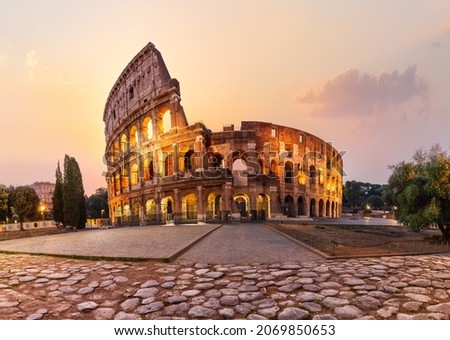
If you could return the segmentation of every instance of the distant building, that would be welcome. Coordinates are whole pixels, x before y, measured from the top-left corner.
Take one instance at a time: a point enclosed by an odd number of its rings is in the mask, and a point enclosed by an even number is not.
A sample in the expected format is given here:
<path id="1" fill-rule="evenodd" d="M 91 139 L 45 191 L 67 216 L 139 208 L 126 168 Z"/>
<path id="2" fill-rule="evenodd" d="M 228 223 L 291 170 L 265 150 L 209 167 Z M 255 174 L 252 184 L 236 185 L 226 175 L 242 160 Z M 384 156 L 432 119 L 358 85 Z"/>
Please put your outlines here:
<path id="1" fill-rule="evenodd" d="M 48 211 L 52 211 L 53 209 L 53 204 L 52 200 L 53 194 L 55 188 L 55 184 L 50 182 L 36 182 L 28 186 L 34 189 L 39 198 L 41 203 L 45 206 L 47 212 Z"/>
<path id="2" fill-rule="evenodd" d="M 113 224 L 146 224 L 171 220 L 175 222 L 227 220 L 238 218 L 242 220 L 263 220 L 267 218 L 290 217 L 311 217 L 334 218 L 341 216 L 343 163 L 340 153 L 326 141 L 303 130 L 260 121 L 241 121 L 240 131 L 232 125 L 224 126 L 223 131 L 212 132 L 202 122 L 189 125 L 182 106 L 179 82 L 170 76 L 160 53 L 151 42 L 131 60 L 114 85 L 108 97 L 104 111 L 106 146 L 108 165 L 107 181 L 110 211 Z"/>

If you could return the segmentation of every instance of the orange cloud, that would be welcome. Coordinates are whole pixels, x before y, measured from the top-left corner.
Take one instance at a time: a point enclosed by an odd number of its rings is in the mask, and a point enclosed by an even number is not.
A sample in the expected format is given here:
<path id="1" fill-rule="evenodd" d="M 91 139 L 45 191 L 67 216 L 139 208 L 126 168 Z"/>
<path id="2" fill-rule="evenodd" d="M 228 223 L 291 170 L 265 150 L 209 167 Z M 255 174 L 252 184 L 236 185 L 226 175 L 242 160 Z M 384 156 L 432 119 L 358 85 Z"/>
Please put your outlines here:
<path id="1" fill-rule="evenodd" d="M 363 73 L 356 69 L 351 68 L 325 81 L 317 88 L 312 87 L 308 90 L 297 94 L 293 97 L 292 101 L 313 115 L 326 117 L 335 116 L 369 116 L 401 111 L 407 109 L 409 113 L 422 113 L 427 111 L 429 106 L 429 83 L 418 74 L 417 67 L 413 65 L 408 67 L 402 74 L 397 71 L 391 73 L 383 72 L 378 75 Z"/>

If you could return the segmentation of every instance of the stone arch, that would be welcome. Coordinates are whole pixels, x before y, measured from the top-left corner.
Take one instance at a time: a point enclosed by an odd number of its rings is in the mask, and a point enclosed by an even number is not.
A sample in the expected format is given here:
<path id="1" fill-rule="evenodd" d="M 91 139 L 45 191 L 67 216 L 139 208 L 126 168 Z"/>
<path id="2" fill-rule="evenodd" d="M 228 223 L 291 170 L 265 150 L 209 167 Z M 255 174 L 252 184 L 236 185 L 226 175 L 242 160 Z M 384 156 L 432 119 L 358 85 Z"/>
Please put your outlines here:
<path id="1" fill-rule="evenodd" d="M 165 197 L 161 199 L 161 212 L 163 220 L 164 221 L 171 220 L 173 219 L 174 207 L 174 200 L 172 196 L 165 196 Z"/>
<path id="2" fill-rule="evenodd" d="M 222 217 L 222 197 L 221 195 L 216 193 L 217 192 L 212 192 L 207 196 L 207 201 L 206 216 L 208 220 L 219 219 L 219 221 Z"/>
<path id="3" fill-rule="evenodd" d="M 265 220 L 266 218 L 270 218 L 270 198 L 267 194 L 261 193 L 256 197 L 256 206 L 257 214 L 256 218 L 259 220 Z"/>
<path id="4" fill-rule="evenodd" d="M 315 216 L 316 218 L 316 201 L 314 198 L 310 200 L 310 217 L 314 218 Z"/>
<path id="5" fill-rule="evenodd" d="M 290 195 L 286 195 L 284 201 L 284 209 L 283 214 L 287 216 L 288 217 L 295 217 L 295 211 L 294 200 L 292 196 Z"/>
<path id="6" fill-rule="evenodd" d="M 330 202 L 328 199 L 326 202 L 325 213 L 326 217 L 330 217 Z M 334 202 L 333 203 L 333 208 L 331 209 L 334 209 Z M 333 213 L 332 211 L 331 213 Z"/>
<path id="7" fill-rule="evenodd" d="M 293 183 L 294 171 L 292 162 L 288 161 L 286 161 L 284 167 L 284 171 L 285 183 Z"/>
<path id="8" fill-rule="evenodd" d="M 141 132 L 143 140 L 151 140 L 153 137 L 153 128 L 152 121 L 151 117 L 148 117 L 148 116 L 143 119 L 142 124 Z"/>
<path id="9" fill-rule="evenodd" d="M 194 157 L 195 153 L 194 150 L 191 149 L 187 151 L 184 156 L 184 171 L 189 172 L 191 172 L 195 170 L 194 168 L 195 166 L 194 162 L 195 156 Z"/>
<path id="10" fill-rule="evenodd" d="M 249 209 L 249 199 L 247 195 L 243 194 L 238 194 L 233 197 L 235 210 L 234 208 L 233 211 L 239 213 L 241 218 L 246 218 L 248 217 Z"/>
<path id="11" fill-rule="evenodd" d="M 140 202 L 136 200 L 137 201 L 133 201 L 132 207 L 131 222 L 134 224 L 139 223 L 140 219 L 143 214 L 142 206 Z"/>
<path id="12" fill-rule="evenodd" d="M 128 140 L 126 134 L 122 134 L 120 141 L 120 148 L 122 153 L 126 153 L 128 150 Z"/>
<path id="13" fill-rule="evenodd" d="M 153 175 L 153 168 L 152 170 L 153 164 L 152 159 L 150 155 L 149 154 L 144 157 L 144 163 L 143 167 L 144 179 L 146 181 L 152 180 L 154 176 Z"/>
<path id="14" fill-rule="evenodd" d="M 138 134 L 138 130 L 136 126 L 137 125 L 133 125 L 130 129 L 130 139 L 129 137 L 130 143 L 130 149 L 133 149 L 137 147 L 139 142 Z"/>
<path id="15" fill-rule="evenodd" d="M 190 220 L 197 219 L 197 215 L 198 211 L 197 206 L 197 197 L 194 193 L 190 193 L 188 194 L 183 196 L 182 199 L 181 203 L 182 215 L 182 219 L 186 220 Z"/>
<path id="16" fill-rule="evenodd" d="M 147 200 L 145 206 L 145 211 L 147 218 L 148 219 L 152 221 L 156 220 L 156 200 L 153 198 L 151 198 Z"/>
<path id="17" fill-rule="evenodd" d="M 309 168 L 309 174 L 310 182 L 311 184 L 315 184 L 316 182 L 316 175 L 317 177 L 316 167 L 313 165 L 312 164 Z"/>
<path id="18" fill-rule="evenodd" d="M 276 178 L 277 176 L 278 178 L 278 162 L 274 159 L 272 159 L 270 163 L 270 166 L 269 175 Z"/>
<path id="19" fill-rule="evenodd" d="M 121 185 L 122 189 L 128 189 L 129 183 L 128 171 L 125 167 L 122 169 L 121 176 Z"/>
<path id="20" fill-rule="evenodd" d="M 119 158 L 120 156 L 120 147 L 119 143 L 120 144 L 118 140 L 117 139 L 114 143 L 113 154 L 114 154 L 114 158 Z"/>
<path id="21" fill-rule="evenodd" d="M 164 164 L 164 171 L 165 169 L 164 175 L 167 176 L 172 176 L 174 173 L 174 169 L 173 158 L 172 154 L 168 154 L 165 159 Z"/>
<path id="22" fill-rule="evenodd" d="M 236 186 L 247 186 L 248 184 L 247 169 L 247 165 L 245 159 L 239 158 L 238 158 L 233 161 L 232 167 L 233 181 L 233 185 Z"/>
<path id="23" fill-rule="evenodd" d="M 121 187 L 121 176 L 120 171 L 117 171 L 115 174 L 115 189 L 117 193 Z"/>
<path id="24" fill-rule="evenodd" d="M 133 186 L 139 184 L 139 168 L 137 163 L 132 163 L 131 168 L 131 185 Z"/>
<path id="25" fill-rule="evenodd" d="M 162 115 L 162 123 L 161 125 L 162 129 L 162 133 L 165 133 L 170 131 L 172 127 L 171 116 L 171 112 L 170 110 L 166 110 Z"/>
<path id="26" fill-rule="evenodd" d="M 306 204 L 305 199 L 301 196 L 299 196 L 297 202 L 297 215 L 306 215 Z"/>
<path id="27" fill-rule="evenodd" d="M 324 202 L 321 198 L 319 201 L 319 217 L 323 217 L 324 215 Z"/>

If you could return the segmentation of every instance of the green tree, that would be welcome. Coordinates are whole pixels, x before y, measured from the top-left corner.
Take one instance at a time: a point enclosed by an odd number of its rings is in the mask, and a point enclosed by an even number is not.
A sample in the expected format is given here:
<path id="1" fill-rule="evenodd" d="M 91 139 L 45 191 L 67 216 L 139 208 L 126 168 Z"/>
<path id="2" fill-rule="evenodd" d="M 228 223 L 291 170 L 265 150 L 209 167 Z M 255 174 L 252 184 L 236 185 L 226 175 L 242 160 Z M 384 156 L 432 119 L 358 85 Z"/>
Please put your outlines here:
<path id="1" fill-rule="evenodd" d="M 344 196 L 350 207 L 355 208 L 358 206 L 360 195 L 362 183 L 361 182 L 357 182 L 353 180 L 354 181 L 348 181 L 345 183 L 344 190 Z"/>
<path id="2" fill-rule="evenodd" d="M 428 227 L 431 225 L 437 225 L 441 232 L 444 241 L 450 240 L 450 157 L 439 145 L 435 145 L 428 151 L 420 150 L 415 153 L 411 162 L 401 162 L 391 167 L 393 172 L 389 179 L 389 185 L 386 191 L 385 196 L 389 204 L 396 207 L 396 215 L 399 221 L 417 231 Z"/>
<path id="3" fill-rule="evenodd" d="M 109 215 L 108 200 L 108 196 L 106 188 L 98 188 L 95 193 L 86 199 L 87 205 L 87 209 L 89 218 L 103 218 L 103 217 L 107 218 Z"/>
<path id="4" fill-rule="evenodd" d="M 0 185 L 0 223 L 7 220 L 7 219 L 8 206 L 9 194 L 4 186 Z"/>
<path id="5" fill-rule="evenodd" d="M 63 202 L 64 224 L 70 226 L 78 228 L 84 228 L 86 223 L 86 208 L 85 195 L 80 168 L 75 158 L 67 155 L 66 154 L 64 162 L 64 173 L 63 196 Z"/>
<path id="6" fill-rule="evenodd" d="M 14 212 L 18 217 L 22 228 L 22 222 L 35 219 L 37 215 L 40 200 L 34 189 L 27 186 L 21 186 L 14 188 L 11 194 L 12 207 L 14 208 Z"/>
<path id="7" fill-rule="evenodd" d="M 58 161 L 56 172 L 55 175 L 56 179 L 55 186 L 52 199 L 53 203 L 53 214 L 55 222 L 62 223 L 64 223 L 64 208 L 63 185 L 63 177 L 60 169 L 60 165 Z"/>

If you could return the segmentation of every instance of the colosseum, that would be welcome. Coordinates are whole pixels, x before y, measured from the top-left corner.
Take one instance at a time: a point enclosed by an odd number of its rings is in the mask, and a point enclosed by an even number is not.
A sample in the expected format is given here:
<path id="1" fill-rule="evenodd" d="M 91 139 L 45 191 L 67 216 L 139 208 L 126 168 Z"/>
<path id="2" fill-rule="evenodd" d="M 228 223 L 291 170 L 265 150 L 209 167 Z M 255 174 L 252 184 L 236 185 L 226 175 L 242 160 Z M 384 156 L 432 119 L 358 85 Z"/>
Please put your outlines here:
<path id="1" fill-rule="evenodd" d="M 223 131 L 213 132 L 200 122 L 189 124 L 181 102 L 179 81 L 171 77 L 160 53 L 150 42 L 127 65 L 112 88 L 106 102 L 103 118 L 105 124 L 106 152 L 108 164 L 107 179 L 111 219 L 113 224 L 190 223 L 195 222 L 241 220 L 246 221 L 294 217 L 307 219 L 312 217 L 335 218 L 341 215 L 343 162 L 339 152 L 329 143 L 305 131 L 266 122 L 252 121 L 242 121 L 239 130 L 231 124 L 223 126 Z"/>

